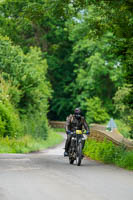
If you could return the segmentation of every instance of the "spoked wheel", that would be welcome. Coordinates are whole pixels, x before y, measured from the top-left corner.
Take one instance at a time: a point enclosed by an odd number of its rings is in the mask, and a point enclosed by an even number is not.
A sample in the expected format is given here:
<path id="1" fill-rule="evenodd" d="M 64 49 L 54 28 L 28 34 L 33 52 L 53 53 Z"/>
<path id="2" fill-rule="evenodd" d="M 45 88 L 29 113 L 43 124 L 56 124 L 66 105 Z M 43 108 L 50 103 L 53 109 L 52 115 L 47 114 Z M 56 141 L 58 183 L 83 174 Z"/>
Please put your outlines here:
<path id="1" fill-rule="evenodd" d="M 71 148 L 69 151 L 69 163 L 72 164 L 74 163 L 73 152 Z"/>
<path id="2" fill-rule="evenodd" d="M 80 166 L 81 165 L 82 155 L 82 143 L 79 143 L 77 147 L 77 157 L 76 158 L 77 166 Z"/>

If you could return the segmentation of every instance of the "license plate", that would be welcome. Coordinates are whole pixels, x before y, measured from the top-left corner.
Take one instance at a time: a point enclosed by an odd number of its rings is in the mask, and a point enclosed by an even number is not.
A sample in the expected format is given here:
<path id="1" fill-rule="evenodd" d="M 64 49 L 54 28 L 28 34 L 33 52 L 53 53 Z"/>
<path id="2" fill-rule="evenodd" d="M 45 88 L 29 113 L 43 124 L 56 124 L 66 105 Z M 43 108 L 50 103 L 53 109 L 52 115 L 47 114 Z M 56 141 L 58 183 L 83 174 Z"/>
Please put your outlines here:
<path id="1" fill-rule="evenodd" d="M 76 130 L 76 134 L 82 134 L 82 131 L 80 130 Z"/>

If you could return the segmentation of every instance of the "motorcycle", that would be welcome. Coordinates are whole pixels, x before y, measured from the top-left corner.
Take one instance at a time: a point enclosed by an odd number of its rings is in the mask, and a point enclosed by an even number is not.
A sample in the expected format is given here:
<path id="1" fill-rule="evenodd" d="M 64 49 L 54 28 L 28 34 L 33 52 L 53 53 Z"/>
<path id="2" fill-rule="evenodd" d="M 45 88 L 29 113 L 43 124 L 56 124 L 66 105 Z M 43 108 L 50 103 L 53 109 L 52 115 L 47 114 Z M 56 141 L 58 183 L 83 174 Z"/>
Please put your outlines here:
<path id="1" fill-rule="evenodd" d="M 72 164 L 74 163 L 75 160 L 78 167 L 79 166 L 81 165 L 81 162 L 83 158 L 83 154 L 82 152 L 83 146 L 87 137 L 84 133 L 84 131 L 80 130 L 75 130 L 75 131 L 70 133 L 72 134 L 71 141 L 68 153 L 69 159 L 69 163 Z"/>

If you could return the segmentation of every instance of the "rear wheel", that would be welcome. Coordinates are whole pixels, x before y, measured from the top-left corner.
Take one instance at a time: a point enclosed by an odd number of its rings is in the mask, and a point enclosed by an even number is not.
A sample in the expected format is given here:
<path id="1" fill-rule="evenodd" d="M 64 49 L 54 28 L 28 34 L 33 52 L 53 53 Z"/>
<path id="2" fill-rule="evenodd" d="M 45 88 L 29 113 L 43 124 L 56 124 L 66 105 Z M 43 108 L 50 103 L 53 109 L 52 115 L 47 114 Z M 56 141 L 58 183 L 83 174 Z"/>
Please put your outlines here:
<path id="1" fill-rule="evenodd" d="M 76 157 L 77 166 L 80 166 L 81 165 L 82 155 L 82 143 L 79 143 L 77 147 L 77 159 Z"/>

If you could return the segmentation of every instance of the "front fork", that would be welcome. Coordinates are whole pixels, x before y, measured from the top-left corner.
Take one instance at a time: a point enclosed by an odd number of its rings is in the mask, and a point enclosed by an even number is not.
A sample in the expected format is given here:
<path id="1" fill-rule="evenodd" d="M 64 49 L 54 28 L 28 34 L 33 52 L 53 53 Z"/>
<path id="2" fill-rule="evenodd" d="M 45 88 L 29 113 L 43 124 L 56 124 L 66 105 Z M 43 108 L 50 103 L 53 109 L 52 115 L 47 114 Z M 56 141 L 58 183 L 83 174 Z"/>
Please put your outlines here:
<path id="1" fill-rule="evenodd" d="M 72 137 L 71 140 L 71 155 L 75 160 L 76 158 L 76 142 L 77 142 L 75 137 Z"/>
<path id="2" fill-rule="evenodd" d="M 82 151 L 83 149 L 85 144 L 85 140 L 86 140 L 84 136 L 81 137 L 77 139 L 77 143 L 76 147 L 78 148 L 80 143 L 82 144 Z M 77 148 L 77 152 L 78 154 L 78 150 Z"/>
<path id="3" fill-rule="evenodd" d="M 86 140 L 84 136 L 82 134 L 82 138 L 81 135 L 78 139 L 77 137 L 77 147 L 79 143 L 82 143 L 83 149 L 85 144 L 85 140 Z"/>
<path id="4" fill-rule="evenodd" d="M 71 156 L 75 158 L 76 160 L 77 148 L 80 142 L 81 144 L 82 142 L 82 150 L 84 147 L 85 143 L 85 139 L 82 135 L 82 138 L 81 136 L 79 137 L 75 138 L 77 137 L 72 137 L 71 140 Z"/>

